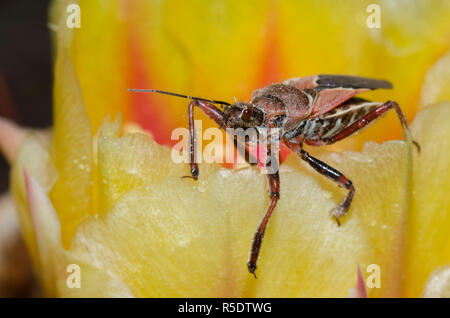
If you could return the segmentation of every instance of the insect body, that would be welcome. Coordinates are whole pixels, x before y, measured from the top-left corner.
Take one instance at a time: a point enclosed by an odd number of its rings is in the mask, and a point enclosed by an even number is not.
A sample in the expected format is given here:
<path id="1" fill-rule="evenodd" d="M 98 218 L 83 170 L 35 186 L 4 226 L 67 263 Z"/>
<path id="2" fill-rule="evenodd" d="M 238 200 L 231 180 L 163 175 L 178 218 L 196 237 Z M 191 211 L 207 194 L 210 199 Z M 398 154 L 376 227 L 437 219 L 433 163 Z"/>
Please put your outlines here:
<path id="1" fill-rule="evenodd" d="M 198 165 L 194 160 L 195 146 L 194 107 L 198 107 L 222 128 L 278 128 L 281 132 L 279 142 L 283 141 L 289 148 L 295 152 L 314 169 L 348 190 L 346 198 L 330 213 L 340 226 L 339 218 L 346 214 L 354 197 L 355 189 L 351 181 L 340 172 L 306 152 L 303 148 L 304 143 L 314 146 L 331 144 L 349 136 L 378 118 L 392 108 L 395 110 L 403 127 L 408 130 L 406 118 L 396 102 L 390 100 L 385 103 L 373 102 L 354 96 L 362 92 L 377 89 L 389 89 L 393 86 L 387 81 L 354 76 L 334 75 L 317 75 L 307 77 L 290 79 L 282 83 L 274 84 L 255 91 L 248 103 L 240 103 L 230 104 L 226 102 L 210 100 L 155 90 L 129 90 L 141 92 L 157 92 L 192 99 L 188 108 L 190 139 L 190 162 L 192 178 L 197 179 L 199 175 Z M 280 185 L 278 168 L 267 175 L 270 203 L 263 218 L 254 235 L 247 266 L 250 273 L 255 274 L 257 262 L 266 227 L 280 197 Z M 269 160 L 276 160 L 275 165 L 278 165 L 277 156 L 273 157 L 271 144 L 266 144 L 267 156 L 265 165 L 275 164 Z M 244 148 L 246 161 L 250 158 L 247 143 Z M 223 110 L 217 108 L 214 104 L 225 106 Z"/>

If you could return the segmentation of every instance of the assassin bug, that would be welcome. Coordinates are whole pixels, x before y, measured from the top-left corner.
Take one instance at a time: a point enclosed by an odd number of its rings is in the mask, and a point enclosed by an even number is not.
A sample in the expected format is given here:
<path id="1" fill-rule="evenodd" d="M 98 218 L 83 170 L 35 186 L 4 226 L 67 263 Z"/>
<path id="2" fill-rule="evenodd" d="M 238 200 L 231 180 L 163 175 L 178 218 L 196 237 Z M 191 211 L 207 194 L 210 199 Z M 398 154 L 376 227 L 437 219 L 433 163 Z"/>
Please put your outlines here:
<path id="1" fill-rule="evenodd" d="M 354 96 L 362 92 L 377 89 L 392 89 L 392 84 L 388 81 L 354 76 L 338 75 L 316 75 L 301 78 L 294 78 L 256 90 L 248 103 L 237 102 L 233 105 L 225 102 L 189 96 L 157 90 L 137 89 L 129 89 L 135 92 L 153 92 L 191 99 L 188 108 L 190 143 L 190 157 L 191 177 L 196 180 L 199 175 L 198 165 L 194 160 L 196 140 L 194 122 L 194 108 L 197 107 L 218 124 L 222 128 L 277 128 L 281 130 L 280 139 L 314 169 L 348 190 L 346 197 L 337 207 L 332 210 L 331 215 L 340 226 L 339 218 L 345 215 L 348 211 L 355 193 L 355 188 L 350 180 L 337 170 L 311 155 L 303 149 L 303 144 L 318 146 L 331 144 L 349 136 L 370 123 L 391 109 L 395 110 L 404 129 L 408 132 L 407 120 L 396 101 L 374 102 Z M 278 169 L 267 175 L 270 203 L 263 218 L 254 235 L 247 266 L 250 273 L 255 275 L 259 253 L 268 222 L 280 198 L 280 183 Z M 278 160 L 273 157 L 271 144 L 266 144 L 267 156 L 266 165 L 272 160 Z M 245 159 L 249 162 L 250 156 L 247 143 L 244 148 Z M 217 108 L 215 104 L 224 106 L 223 110 Z M 419 150 L 419 145 L 414 142 Z"/>

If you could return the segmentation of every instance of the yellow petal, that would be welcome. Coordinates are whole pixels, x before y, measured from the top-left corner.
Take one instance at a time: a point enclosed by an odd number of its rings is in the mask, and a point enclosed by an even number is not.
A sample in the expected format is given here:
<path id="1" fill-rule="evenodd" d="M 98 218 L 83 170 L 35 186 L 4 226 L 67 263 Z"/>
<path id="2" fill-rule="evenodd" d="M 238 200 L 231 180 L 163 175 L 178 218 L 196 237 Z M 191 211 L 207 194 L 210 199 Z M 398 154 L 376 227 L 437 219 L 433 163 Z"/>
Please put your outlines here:
<path id="1" fill-rule="evenodd" d="M 399 296 L 410 291 L 418 284 L 420 293 L 429 274 L 424 269 L 433 269 L 441 262 L 446 262 L 448 241 L 446 235 L 448 208 L 444 199 L 436 200 L 441 206 L 429 205 L 421 207 L 416 191 L 410 203 L 408 150 L 403 142 L 393 141 L 381 145 L 367 143 L 362 153 L 326 154 L 318 153 L 318 157 L 346 174 L 354 182 L 357 192 L 349 214 L 339 229 L 327 213 L 342 199 L 344 193 L 332 183 L 304 166 L 295 155 L 291 155 L 281 169 L 281 199 L 265 238 L 256 281 L 248 274 L 245 265 L 253 232 L 264 212 L 267 202 L 264 177 L 254 169 L 231 170 L 219 169 L 196 182 L 175 177 L 153 182 L 149 179 L 148 186 L 125 192 L 105 216 L 97 219 L 90 218 L 82 225 L 74 241 L 73 249 L 85 257 L 116 273 L 140 296 L 345 296 L 347 291 L 354 283 L 354 266 L 360 262 L 364 271 L 370 263 L 381 267 L 381 289 L 368 289 L 369 296 Z M 438 152 L 443 164 L 447 162 L 448 154 L 442 152 L 442 142 L 446 142 L 446 124 L 432 120 L 445 120 L 448 105 L 433 106 L 419 115 L 413 126 L 414 137 L 422 144 L 422 153 L 416 157 L 414 172 L 414 192 L 418 184 L 426 188 L 430 187 L 428 179 L 417 182 L 421 175 L 432 174 L 437 184 L 428 190 L 443 196 L 446 188 L 447 176 L 434 172 L 425 173 Z M 430 147 L 424 142 L 428 135 L 421 127 L 435 127 L 440 141 Z M 426 230 L 428 224 L 436 225 L 436 221 L 443 224 L 433 233 L 417 236 L 417 224 L 421 224 L 420 231 Z M 154 152 L 161 153 L 157 144 L 148 144 L 147 156 Z M 161 161 L 171 166 L 169 152 L 159 156 Z M 433 197 L 431 192 L 422 193 L 425 201 Z M 410 259 L 412 254 L 420 263 Z M 442 211 L 442 216 L 436 215 L 436 211 Z"/>
<path id="2" fill-rule="evenodd" d="M 119 118 L 115 123 L 105 123 L 100 132 L 98 143 L 98 167 L 100 212 L 102 213 L 110 209 L 120 196 L 134 189 L 147 186 L 170 176 L 180 178 L 189 174 L 189 170 L 187 165 L 173 163 L 171 156 L 171 149 L 167 147 L 158 147 L 156 143 L 149 135 L 141 133 L 128 133 L 121 137 L 119 135 L 121 127 L 121 122 Z M 200 165 L 202 172 L 202 176 L 205 176 L 218 167 L 211 165 L 204 165 Z"/>
<path id="3" fill-rule="evenodd" d="M 124 297 L 132 295 L 127 287 L 112 274 L 105 272 L 73 255 L 66 252 L 62 246 L 60 234 L 61 232 L 59 220 L 47 195 L 54 184 L 57 177 L 57 173 L 50 160 L 51 134 L 38 132 L 28 132 L 17 154 L 12 169 L 11 187 L 16 207 L 18 211 L 21 228 L 35 268 L 48 295 L 67 297 L 112 297 L 119 296 Z M 81 288 L 68 288 L 66 282 L 70 274 L 66 268 L 71 264 L 79 265 L 81 272 Z M 25 179 L 24 171 L 27 171 Z"/>
<path id="4" fill-rule="evenodd" d="M 425 11 L 425 19 L 420 19 L 423 7 L 414 8 L 396 22 L 393 18 L 403 7 L 383 2 L 387 25 L 379 32 L 367 29 L 363 20 L 365 4 L 340 6 L 332 2 L 318 5 L 312 2 L 259 3 L 255 6 L 229 4 L 216 6 L 169 3 L 137 2 L 129 6 L 127 2 L 80 1 L 83 15 L 92 27 L 72 32 L 64 26 L 65 1 L 60 3 L 56 68 L 55 77 L 55 131 L 51 153 L 52 162 L 44 155 L 34 163 L 22 155 L 13 168 L 13 185 L 27 242 L 50 293 L 68 295 L 63 283 L 64 262 L 71 257 L 96 266 L 92 271 L 88 268 L 88 292 L 101 293 L 103 286 L 95 282 L 96 276 L 109 282 L 101 273 L 112 273 L 122 292 L 128 287 L 136 296 L 345 296 L 354 283 L 354 267 L 359 263 L 364 271 L 370 263 L 379 265 L 382 271 L 381 288 L 368 290 L 369 296 L 420 295 L 432 270 L 449 262 L 449 245 L 445 230 L 449 228 L 448 175 L 449 106 L 435 106 L 420 115 L 414 124 L 414 136 L 422 146 L 422 153 L 416 157 L 412 177 L 411 148 L 399 141 L 366 145 L 362 153 L 326 154 L 318 152 L 317 156 L 346 174 L 356 186 L 356 195 L 349 214 L 339 229 L 327 213 L 342 200 L 345 192 L 307 167 L 294 154 L 289 157 L 281 172 L 281 198 L 265 238 L 258 268 L 258 281 L 249 275 L 245 266 L 253 233 L 268 203 L 265 179 L 256 169 L 226 170 L 213 165 L 197 182 L 179 177 L 188 173 L 188 166 L 172 164 L 169 150 L 159 146 L 144 134 L 119 135 L 120 123 L 106 124 L 98 142 L 98 159 L 93 149 L 94 134 L 106 114 L 114 115 L 127 105 L 125 91 L 129 83 L 164 83 L 197 92 L 217 90 L 217 94 L 249 95 L 253 85 L 276 79 L 321 72 L 354 73 L 392 79 L 400 89 L 393 94 L 385 92 L 373 94 L 381 100 L 394 97 L 413 114 L 422 79 L 419 75 L 448 48 L 447 2 L 440 0 L 438 12 Z M 393 113 L 384 125 L 373 125 L 370 132 L 349 141 L 352 146 L 371 136 L 380 140 L 397 135 Z M 186 109 L 185 104 L 173 102 L 161 117 L 150 122 L 165 127 L 169 117 L 177 117 L 172 123 L 179 123 Z M 26 196 L 22 162 L 46 169 L 34 169 L 36 196 Z M 60 231 L 66 248 L 76 230 L 69 257 L 58 241 Z M 50 190 L 51 201 L 59 216 L 61 227 L 44 192 Z M 25 155 L 37 143 L 32 139 L 20 151 Z M 204 39 L 213 39 L 217 33 L 223 41 L 209 41 L 215 45 L 204 46 Z M 169 65 L 167 75 L 161 76 L 161 65 Z M 131 64 L 131 71 L 123 81 L 122 72 Z M 217 20 L 211 12 L 221 14 L 226 23 Z M 33 228 L 28 208 L 33 212 L 36 232 Z M 235 36 L 237 29 L 248 30 L 240 37 Z M 441 99 L 442 89 L 429 100 Z M 140 111 L 149 105 L 139 99 Z M 125 47 L 130 49 L 129 55 L 120 54 Z M 359 28 L 353 28 L 355 22 L 347 16 L 357 19 Z M 200 17 L 208 19 L 208 29 Z M 403 27 L 418 22 L 413 29 Z M 180 29 L 181 22 L 191 22 Z"/>
<path id="5" fill-rule="evenodd" d="M 114 118 L 119 111 L 123 113 L 124 122 L 133 121 L 152 131 L 158 143 L 170 143 L 169 134 L 173 128 L 186 125 L 186 101 L 165 96 L 126 93 L 127 88 L 156 88 L 205 97 L 233 101 L 234 96 L 241 100 L 248 100 L 252 91 L 273 82 L 293 77 L 323 73 L 360 75 L 386 79 L 393 82 L 395 89 L 367 93 L 366 97 L 380 101 L 397 100 L 410 120 L 418 109 L 418 98 L 426 71 L 449 49 L 450 9 L 448 0 L 435 0 L 432 7 L 422 0 L 393 1 L 387 0 L 375 2 L 380 8 L 381 29 L 368 28 L 367 20 L 374 13 L 366 11 L 373 0 L 336 2 L 332 0 L 314 1 L 215 1 L 206 3 L 198 0 L 134 1 L 118 0 L 114 1 L 80 0 L 83 26 L 76 31 L 70 44 L 70 50 L 76 72 L 80 81 L 93 131 L 97 130 L 106 114 Z M 401 137 L 401 130 L 393 113 L 383 119 L 384 125 L 373 125 L 360 135 L 333 145 L 332 149 L 360 149 L 365 140 L 382 141 Z M 215 124 L 205 116 L 199 114 L 207 128 Z M 59 16 L 67 17 L 62 4 Z M 60 1 L 55 1 L 54 12 L 59 8 Z"/>
<path id="6" fill-rule="evenodd" d="M 450 102 L 443 103 L 426 108 L 418 114 L 412 126 L 412 134 L 422 147 L 422 151 L 414 159 L 414 165 L 413 186 L 411 210 L 408 214 L 408 229 L 405 241 L 406 247 L 404 267 L 403 295 L 409 297 L 419 297 L 423 289 L 427 279 L 433 270 L 440 266 L 450 263 L 450 239 L 448 233 L 450 226 L 450 201 L 448 197 L 450 190 L 450 166 L 449 162 L 450 152 Z"/>
<path id="7" fill-rule="evenodd" d="M 92 133 L 96 133 L 106 114 L 114 117 L 121 112 L 126 114 L 126 86 L 125 82 L 127 69 L 126 60 L 124 54 L 127 48 L 127 44 L 117 39 L 124 39 L 125 30 L 124 25 L 123 1 L 85 0 L 76 1 L 70 0 L 55 0 L 51 6 L 50 15 L 50 22 L 57 27 L 54 39 L 60 42 L 66 42 L 68 52 L 73 62 L 73 68 L 80 82 L 79 84 L 83 92 L 83 101 L 86 106 L 86 111 L 91 122 Z M 66 24 L 69 14 L 66 10 L 70 3 L 80 5 L 81 29 L 69 29 Z"/>
<path id="8" fill-rule="evenodd" d="M 443 266 L 443 267 L 436 269 L 430 276 L 422 296 L 426 298 L 435 298 L 439 297 L 446 298 L 450 298 L 450 266 Z"/>
<path id="9" fill-rule="evenodd" d="M 266 235 L 260 260 L 257 281 L 247 272 L 246 264 L 251 238 L 268 202 L 264 177 L 255 169 L 230 170 L 220 169 L 200 178 L 197 182 L 175 176 L 157 181 L 148 176 L 142 179 L 146 185 L 122 194 L 106 214 L 97 218 L 90 217 L 83 222 L 74 238 L 72 251 L 105 269 L 115 273 L 139 296 L 194 296 L 198 297 L 225 296 L 336 296 L 345 297 L 354 283 L 354 269 L 359 262 L 364 269 L 370 264 L 379 264 L 382 269 L 382 290 L 369 290 L 369 296 L 391 296 L 399 293 L 398 263 L 406 204 L 408 160 L 404 142 L 395 141 L 380 145 L 368 144 L 362 154 L 355 153 L 335 154 L 321 157 L 348 175 L 355 182 L 357 193 L 350 214 L 339 228 L 329 216 L 329 212 L 346 194 L 334 184 L 311 172 L 292 154 L 281 171 L 281 199 Z M 134 150 L 135 157 L 144 156 L 140 159 L 121 156 L 120 167 L 131 166 L 148 156 L 159 159 L 161 166 L 166 165 L 166 171 L 172 164 L 170 154 L 155 143 L 147 142 L 145 151 Z M 125 175 L 114 179 L 117 186 L 131 178 Z M 139 170 L 142 175 L 157 173 L 161 168 L 156 171 Z"/>
<path id="10" fill-rule="evenodd" d="M 50 153 L 51 135 L 33 132 L 27 135 L 18 151 L 17 156 L 12 166 L 11 179 L 11 191 L 13 195 L 18 213 L 24 239 L 30 253 L 35 268 L 39 273 L 41 269 L 39 258 L 39 253 L 37 249 L 34 233 L 34 228 L 30 217 L 25 188 L 25 184 L 23 176 L 23 169 L 30 171 L 37 180 L 42 188 L 48 193 L 54 184 L 57 177 L 57 172 L 52 163 L 50 157 Z"/>
<path id="11" fill-rule="evenodd" d="M 368 297 L 393 296 L 398 294 L 399 284 L 398 273 L 399 267 L 398 263 L 404 224 L 404 219 L 407 207 L 409 162 L 407 147 L 403 142 L 393 141 L 382 144 L 368 143 L 364 146 L 362 153 L 325 154 L 319 155 L 320 159 L 344 173 L 355 184 L 356 194 L 348 216 L 344 218 L 342 226 L 338 227 L 330 220 L 328 212 L 342 200 L 345 192 L 339 189 L 336 185 L 305 166 L 297 157 L 291 155 L 293 169 L 299 169 L 288 172 L 282 181 L 281 200 L 277 216 L 271 225 L 272 229 L 266 234 L 265 251 L 266 259 L 261 259 L 261 280 L 257 296 L 269 296 L 271 291 L 277 290 L 282 295 L 290 296 L 321 297 L 333 296 L 344 297 L 354 282 L 354 269 L 359 263 L 364 273 L 370 264 L 379 265 L 383 274 L 381 278 L 381 289 L 368 289 Z M 277 276 L 277 271 L 286 272 L 286 277 L 282 280 L 272 280 L 268 277 Z M 286 285 L 294 289 L 290 293 L 282 292 Z M 269 243 L 270 231 L 276 232 Z M 306 175 L 301 178 L 301 171 Z"/>
<path id="12" fill-rule="evenodd" d="M 54 102 L 54 135 L 52 147 L 52 161 L 58 172 L 58 178 L 49 196 L 61 220 L 63 244 L 67 246 L 79 222 L 87 215 L 93 212 L 93 146 L 93 141 L 89 117 L 84 107 L 81 91 L 68 54 L 65 41 L 60 40 L 58 46 L 55 73 Z M 66 28 L 62 24 L 60 28 Z"/>
<path id="13" fill-rule="evenodd" d="M 420 104 L 424 106 L 433 104 L 438 103 L 445 100 L 450 100 L 450 50 L 446 55 L 442 56 L 435 64 L 433 64 L 427 72 L 422 89 Z"/>
<path id="14" fill-rule="evenodd" d="M 37 245 L 39 252 L 39 260 L 41 267 L 41 278 L 43 286 L 48 296 L 73 297 L 128 297 L 133 296 L 127 286 L 114 275 L 101 270 L 90 264 L 84 262 L 64 250 L 61 240 L 60 225 L 57 214 L 56 214 L 48 197 L 35 179 L 24 169 L 24 174 L 26 193 L 29 210 L 35 231 Z M 72 274 L 79 275 L 75 278 L 74 285 L 71 284 Z"/>
<path id="15" fill-rule="evenodd" d="M 74 238 L 72 252 L 80 255 L 103 268 L 115 273 L 130 287 L 137 297 L 152 297 L 171 296 L 175 297 L 196 296 L 206 296 L 213 297 L 223 295 L 223 291 L 229 288 L 227 279 L 223 280 L 227 269 L 220 268 L 226 261 L 225 229 L 221 223 L 221 213 L 219 203 L 208 200 L 208 196 L 193 190 L 193 186 L 186 181 L 181 183 L 177 177 L 149 186 L 149 190 L 137 189 L 123 195 L 106 215 L 82 225 Z"/>

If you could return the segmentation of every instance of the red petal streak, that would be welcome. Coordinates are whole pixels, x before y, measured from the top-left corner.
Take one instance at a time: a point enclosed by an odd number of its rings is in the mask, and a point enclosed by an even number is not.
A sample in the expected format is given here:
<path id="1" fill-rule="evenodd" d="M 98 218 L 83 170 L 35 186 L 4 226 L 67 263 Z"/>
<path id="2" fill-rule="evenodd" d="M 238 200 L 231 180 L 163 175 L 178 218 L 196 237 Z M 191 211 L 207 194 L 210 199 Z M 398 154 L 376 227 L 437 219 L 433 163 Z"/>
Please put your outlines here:
<path id="1" fill-rule="evenodd" d="M 277 6 L 277 2 L 273 1 L 271 5 L 272 6 L 267 20 L 266 30 L 264 39 L 265 39 L 261 61 L 261 67 L 255 88 L 260 88 L 275 82 L 280 82 L 283 80 L 283 76 L 281 66 L 280 39 L 279 21 L 278 14 L 279 10 Z M 283 162 L 287 156 L 291 151 L 282 143 L 280 147 L 280 162 Z M 265 159 L 265 154 L 261 155 L 258 159 L 261 167 Z M 253 149 L 251 152 L 254 156 L 258 153 L 258 149 Z"/>
<path id="2" fill-rule="evenodd" d="M 356 296 L 359 298 L 367 298 L 367 291 L 366 291 L 364 279 L 359 265 L 358 263 L 357 270 L 357 282 L 355 290 L 356 290 Z"/>
<path id="3" fill-rule="evenodd" d="M 172 126 L 173 121 L 169 118 L 168 101 L 155 94 L 126 92 L 129 94 L 129 100 L 131 120 L 152 133 L 155 140 L 160 144 L 169 145 L 173 143 L 170 139 Z M 139 36 L 139 27 L 135 19 L 130 18 L 127 26 L 126 45 L 126 52 L 128 67 L 127 88 L 158 88 L 158 82 L 153 80 L 147 72 L 151 60 L 151 56 L 144 56 L 141 38 Z M 126 16 L 133 17 L 137 16 L 136 12 L 139 8 L 135 6 L 130 2 L 125 1 L 123 4 Z"/>
<path id="4" fill-rule="evenodd" d="M 281 64 L 279 24 L 277 3 L 273 1 L 267 21 L 266 29 L 264 38 L 265 42 L 262 50 L 261 69 L 258 75 L 256 88 L 264 87 L 274 82 L 280 82 L 282 79 Z"/>

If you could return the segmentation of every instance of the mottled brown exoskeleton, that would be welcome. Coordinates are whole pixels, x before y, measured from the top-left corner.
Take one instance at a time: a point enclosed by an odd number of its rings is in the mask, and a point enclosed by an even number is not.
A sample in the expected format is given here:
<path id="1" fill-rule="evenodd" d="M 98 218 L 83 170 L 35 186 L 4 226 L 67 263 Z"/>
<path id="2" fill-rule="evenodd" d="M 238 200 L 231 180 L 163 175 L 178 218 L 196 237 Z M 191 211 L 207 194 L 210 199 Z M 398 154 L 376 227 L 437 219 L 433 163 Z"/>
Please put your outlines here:
<path id="1" fill-rule="evenodd" d="M 134 89 L 129 91 L 146 92 L 157 92 L 192 99 L 188 107 L 190 139 L 190 162 L 192 178 L 197 179 L 199 175 L 198 165 L 194 160 L 196 139 L 194 124 L 194 107 L 198 107 L 222 128 L 279 128 L 281 139 L 289 148 L 295 152 L 314 169 L 348 190 L 347 197 L 330 213 L 340 226 L 339 218 L 347 213 L 355 193 L 355 189 L 351 181 L 340 172 L 320 160 L 313 157 L 303 149 L 303 144 L 318 146 L 331 144 L 349 136 L 393 108 L 396 112 L 404 129 L 408 129 L 406 118 L 396 102 L 390 100 L 385 103 L 368 101 L 354 96 L 362 92 L 377 89 L 389 89 L 393 86 L 387 81 L 354 76 L 336 75 L 317 75 L 301 78 L 294 78 L 256 90 L 248 103 L 237 102 L 233 105 L 226 102 L 204 99 L 156 90 Z M 272 173 L 267 175 L 270 200 L 267 210 L 253 238 L 248 265 L 249 272 L 255 275 L 256 265 L 266 227 L 280 197 L 280 185 L 278 168 Z M 271 145 L 266 145 L 267 156 L 266 165 L 274 158 Z M 248 162 L 250 156 L 247 143 L 244 148 L 244 156 Z M 222 111 L 215 104 L 226 106 Z"/>

